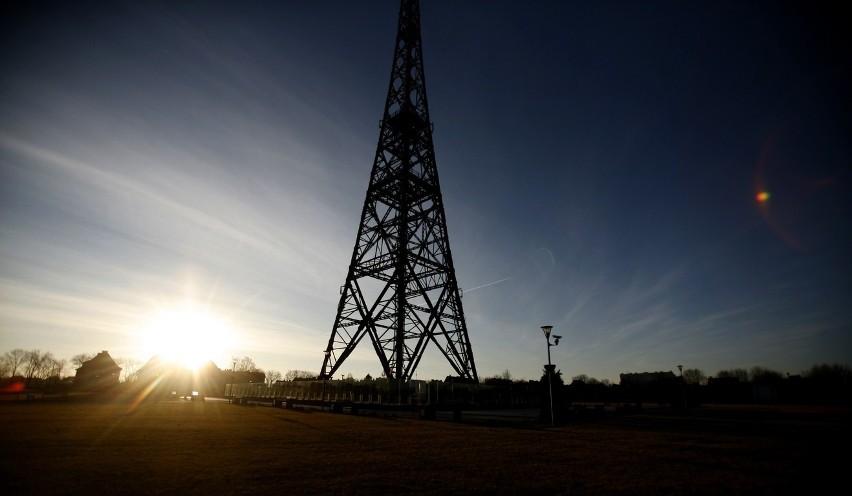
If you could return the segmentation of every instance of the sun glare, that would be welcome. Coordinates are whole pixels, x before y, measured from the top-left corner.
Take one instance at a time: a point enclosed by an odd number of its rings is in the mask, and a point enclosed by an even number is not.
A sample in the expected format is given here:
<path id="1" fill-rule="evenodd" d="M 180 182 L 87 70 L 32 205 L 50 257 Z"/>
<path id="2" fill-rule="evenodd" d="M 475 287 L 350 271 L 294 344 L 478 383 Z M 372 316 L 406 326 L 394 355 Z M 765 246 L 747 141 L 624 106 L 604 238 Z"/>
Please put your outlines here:
<path id="1" fill-rule="evenodd" d="M 192 302 L 187 302 L 178 306 L 161 310 L 155 313 L 141 331 L 143 346 L 148 354 L 172 361 L 194 370 L 210 361 L 215 361 L 225 355 L 230 347 L 234 332 L 227 320 Z"/>

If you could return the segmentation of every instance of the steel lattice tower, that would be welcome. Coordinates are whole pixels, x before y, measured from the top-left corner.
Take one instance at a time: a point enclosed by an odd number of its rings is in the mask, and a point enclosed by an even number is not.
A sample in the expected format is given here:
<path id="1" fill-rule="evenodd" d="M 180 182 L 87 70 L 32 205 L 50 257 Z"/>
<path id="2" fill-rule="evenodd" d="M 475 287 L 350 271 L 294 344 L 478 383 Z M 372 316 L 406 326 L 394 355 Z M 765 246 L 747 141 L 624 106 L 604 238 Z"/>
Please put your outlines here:
<path id="1" fill-rule="evenodd" d="M 388 379 L 410 380 L 430 341 L 438 346 L 459 377 L 478 380 L 451 255 L 432 139 L 432 128 L 428 111 L 421 45 L 419 0 L 402 0 L 400 8 L 398 30 L 387 99 L 380 127 L 380 134 L 355 246 L 326 351 L 320 378 L 331 378 L 364 337 L 369 337 Z"/>

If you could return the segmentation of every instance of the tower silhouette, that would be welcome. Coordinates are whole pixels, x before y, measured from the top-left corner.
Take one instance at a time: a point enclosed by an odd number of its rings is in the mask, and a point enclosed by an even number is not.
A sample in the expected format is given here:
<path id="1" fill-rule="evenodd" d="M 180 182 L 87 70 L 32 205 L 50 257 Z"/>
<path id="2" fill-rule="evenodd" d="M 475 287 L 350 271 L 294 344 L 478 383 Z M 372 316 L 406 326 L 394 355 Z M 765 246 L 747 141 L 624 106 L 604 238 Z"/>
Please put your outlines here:
<path id="1" fill-rule="evenodd" d="M 478 380 L 464 317 L 461 297 L 453 266 L 432 140 L 432 127 L 428 111 L 421 45 L 419 1 L 402 0 L 390 81 L 377 148 L 352 256 L 324 359 L 320 378 L 331 378 L 362 340 L 369 337 L 387 378 L 404 381 L 411 378 L 430 342 L 439 348 L 459 377 Z"/>

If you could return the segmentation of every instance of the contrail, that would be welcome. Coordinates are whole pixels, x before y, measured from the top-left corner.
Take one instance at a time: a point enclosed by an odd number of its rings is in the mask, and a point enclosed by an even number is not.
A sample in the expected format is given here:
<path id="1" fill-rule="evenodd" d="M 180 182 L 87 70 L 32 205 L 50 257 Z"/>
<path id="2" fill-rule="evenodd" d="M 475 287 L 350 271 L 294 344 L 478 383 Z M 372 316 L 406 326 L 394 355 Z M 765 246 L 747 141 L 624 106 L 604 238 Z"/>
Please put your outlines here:
<path id="1" fill-rule="evenodd" d="M 492 282 L 472 288 L 473 289 L 464 290 L 464 293 L 466 293 L 479 289 L 497 284 L 508 280 L 512 278 L 508 277 L 503 279 Z"/>

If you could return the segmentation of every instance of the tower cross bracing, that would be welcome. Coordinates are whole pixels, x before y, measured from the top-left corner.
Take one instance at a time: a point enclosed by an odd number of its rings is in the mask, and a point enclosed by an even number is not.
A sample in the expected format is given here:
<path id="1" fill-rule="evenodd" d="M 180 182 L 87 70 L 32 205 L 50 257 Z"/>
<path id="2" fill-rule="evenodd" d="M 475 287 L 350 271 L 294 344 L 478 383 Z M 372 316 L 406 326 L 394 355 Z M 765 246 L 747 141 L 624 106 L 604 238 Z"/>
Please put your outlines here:
<path id="1" fill-rule="evenodd" d="M 428 110 L 421 44 L 419 4 L 418 0 L 402 0 L 400 9 L 398 29 L 387 98 L 381 123 L 379 139 L 350 265 L 341 293 L 333 328 L 325 352 L 321 377 L 330 379 L 360 343 L 366 339 L 372 344 L 387 378 L 405 381 L 412 377 L 427 347 L 434 346 L 445 356 L 456 375 L 467 379 L 478 380 L 451 254 L 432 138 L 432 127 Z"/>

